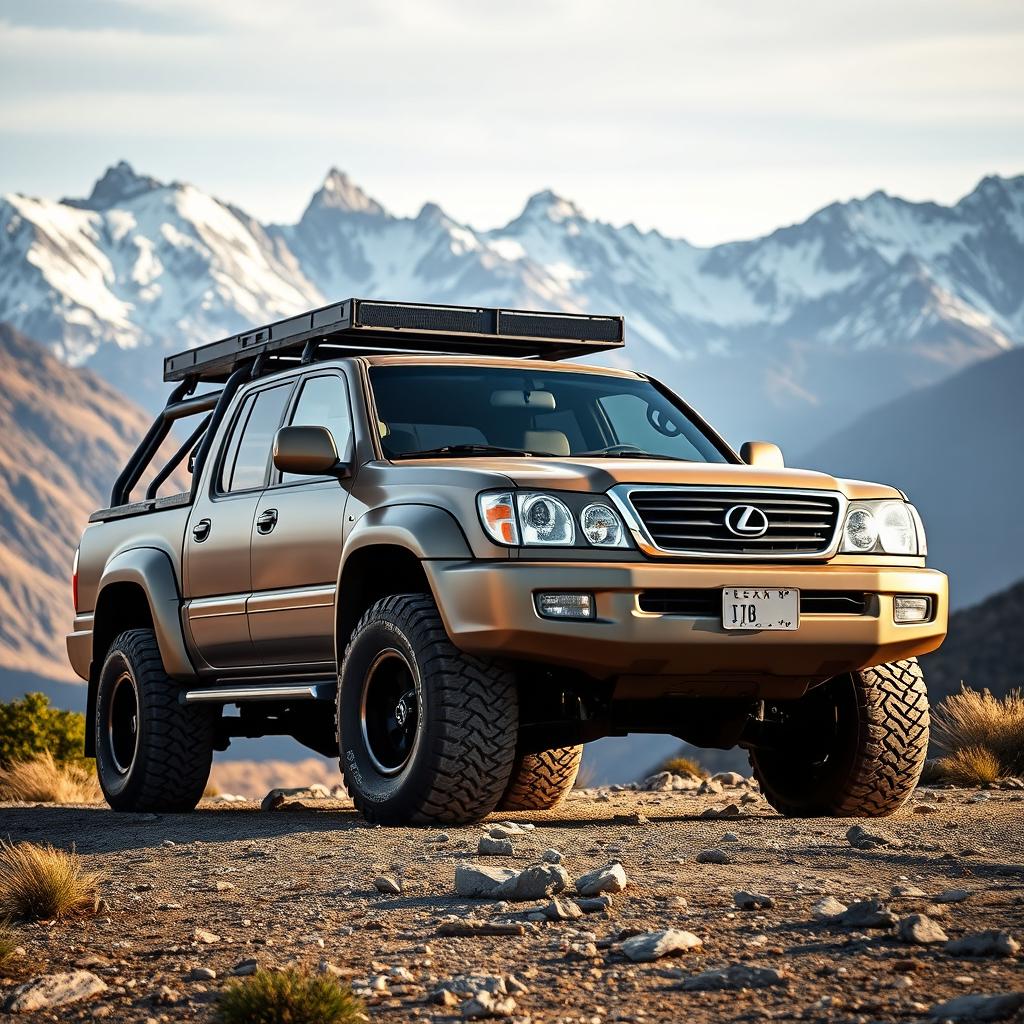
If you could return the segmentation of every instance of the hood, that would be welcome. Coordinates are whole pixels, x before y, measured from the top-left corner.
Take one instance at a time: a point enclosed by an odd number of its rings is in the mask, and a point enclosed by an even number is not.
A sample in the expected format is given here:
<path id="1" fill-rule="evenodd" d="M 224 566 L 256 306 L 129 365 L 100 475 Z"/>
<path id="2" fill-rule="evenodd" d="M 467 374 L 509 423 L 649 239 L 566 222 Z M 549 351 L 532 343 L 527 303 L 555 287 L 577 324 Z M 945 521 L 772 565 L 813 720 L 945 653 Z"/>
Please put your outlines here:
<path id="1" fill-rule="evenodd" d="M 510 457 L 431 460 L 410 460 L 406 465 L 427 463 L 499 473 L 520 488 L 577 491 L 591 493 L 602 493 L 621 483 L 710 486 L 717 487 L 765 487 L 839 491 L 852 499 L 900 497 L 900 491 L 885 485 L 841 479 L 815 471 L 795 469 L 767 469 L 739 464 L 718 464 L 619 458 L 602 459 L 593 461 Z"/>

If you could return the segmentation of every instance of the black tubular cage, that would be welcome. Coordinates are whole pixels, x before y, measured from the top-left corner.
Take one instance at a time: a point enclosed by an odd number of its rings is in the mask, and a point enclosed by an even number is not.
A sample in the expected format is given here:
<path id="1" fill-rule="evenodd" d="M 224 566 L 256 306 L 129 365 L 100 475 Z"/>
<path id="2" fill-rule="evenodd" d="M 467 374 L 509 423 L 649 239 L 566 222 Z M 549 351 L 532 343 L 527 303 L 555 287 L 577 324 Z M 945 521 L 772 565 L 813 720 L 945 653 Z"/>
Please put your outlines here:
<path id="1" fill-rule="evenodd" d="M 110 510 L 94 514 L 93 519 L 109 518 L 109 511 L 128 514 L 190 501 L 224 414 L 238 388 L 252 378 L 302 364 L 352 355 L 382 353 L 418 353 L 508 356 L 529 359 L 560 360 L 624 347 L 624 317 L 378 301 L 353 298 L 173 355 L 164 359 L 164 381 L 177 383 L 166 404 L 113 486 Z M 131 494 L 177 420 L 203 413 L 207 414 L 149 484 L 144 501 L 131 504 Z M 159 487 L 171 476 L 188 454 L 192 453 L 192 492 L 163 499 L 157 498 Z M 193 395 L 199 383 L 223 383 L 222 390 Z"/>

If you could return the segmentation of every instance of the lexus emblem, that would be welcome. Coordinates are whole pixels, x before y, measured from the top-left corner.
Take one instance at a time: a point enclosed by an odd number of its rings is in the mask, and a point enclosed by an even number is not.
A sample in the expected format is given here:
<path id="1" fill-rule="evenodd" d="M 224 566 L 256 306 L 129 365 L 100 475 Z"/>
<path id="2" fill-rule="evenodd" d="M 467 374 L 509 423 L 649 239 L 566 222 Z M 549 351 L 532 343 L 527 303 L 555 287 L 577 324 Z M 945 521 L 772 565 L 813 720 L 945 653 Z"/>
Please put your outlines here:
<path id="1" fill-rule="evenodd" d="M 760 509 L 751 505 L 737 505 L 728 509 L 725 516 L 725 524 L 728 530 L 736 536 L 754 538 L 763 536 L 768 530 L 769 522 L 765 513 Z"/>

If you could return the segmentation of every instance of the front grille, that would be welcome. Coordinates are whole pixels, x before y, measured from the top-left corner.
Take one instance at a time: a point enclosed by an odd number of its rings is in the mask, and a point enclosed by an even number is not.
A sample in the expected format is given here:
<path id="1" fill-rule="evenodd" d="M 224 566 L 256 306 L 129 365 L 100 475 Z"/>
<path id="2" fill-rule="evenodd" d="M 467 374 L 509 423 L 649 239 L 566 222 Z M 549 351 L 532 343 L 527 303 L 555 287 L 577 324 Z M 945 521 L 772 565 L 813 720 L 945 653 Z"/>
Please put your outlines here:
<path id="1" fill-rule="evenodd" d="M 677 589 L 666 588 L 639 592 L 638 603 L 641 611 L 686 617 L 719 618 L 722 612 L 722 590 L 705 588 Z M 867 610 L 867 596 L 864 592 L 852 591 L 807 591 L 800 594 L 800 615 L 827 614 L 866 615 Z"/>
<path id="2" fill-rule="evenodd" d="M 788 557 L 822 555 L 830 549 L 836 532 L 840 509 L 840 497 L 826 492 L 789 492 L 782 490 L 739 490 L 653 487 L 629 489 L 629 500 L 656 547 L 669 553 L 732 556 Z M 764 513 L 768 524 L 763 536 L 738 536 L 727 527 L 726 518 L 731 508 L 747 505 Z"/>

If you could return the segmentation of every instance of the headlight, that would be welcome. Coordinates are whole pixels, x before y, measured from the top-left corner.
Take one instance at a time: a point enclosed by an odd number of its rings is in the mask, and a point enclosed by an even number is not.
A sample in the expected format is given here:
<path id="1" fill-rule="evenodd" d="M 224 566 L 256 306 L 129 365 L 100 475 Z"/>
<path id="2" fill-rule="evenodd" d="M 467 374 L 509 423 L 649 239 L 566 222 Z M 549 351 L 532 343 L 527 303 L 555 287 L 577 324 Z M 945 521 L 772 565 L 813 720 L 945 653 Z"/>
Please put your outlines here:
<path id="1" fill-rule="evenodd" d="M 479 496 L 478 503 L 482 523 L 489 537 L 497 543 L 508 546 L 541 546 L 580 547 L 585 544 L 603 548 L 629 548 L 629 540 L 621 517 L 610 505 L 586 495 L 572 496 L 566 500 L 549 493 L 526 491 L 486 492 Z M 587 498 L 590 503 L 579 509 Z M 578 539 L 578 531 L 583 535 Z"/>
<path id="2" fill-rule="evenodd" d="M 564 503 L 550 495 L 529 493 L 517 495 L 518 509 L 523 543 L 527 545 L 572 545 L 575 538 L 575 530 L 573 517 Z"/>
<path id="3" fill-rule="evenodd" d="M 592 545 L 605 547 L 626 547 L 625 530 L 619 515 L 610 507 L 602 503 L 596 503 L 586 506 L 580 516 L 580 523 L 584 536 Z"/>
<path id="4" fill-rule="evenodd" d="M 895 500 L 861 501 L 851 503 L 847 512 L 843 534 L 842 551 L 857 553 L 880 553 L 904 555 L 918 555 L 927 552 L 923 526 L 915 509 L 906 502 Z"/>

